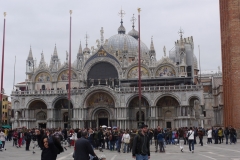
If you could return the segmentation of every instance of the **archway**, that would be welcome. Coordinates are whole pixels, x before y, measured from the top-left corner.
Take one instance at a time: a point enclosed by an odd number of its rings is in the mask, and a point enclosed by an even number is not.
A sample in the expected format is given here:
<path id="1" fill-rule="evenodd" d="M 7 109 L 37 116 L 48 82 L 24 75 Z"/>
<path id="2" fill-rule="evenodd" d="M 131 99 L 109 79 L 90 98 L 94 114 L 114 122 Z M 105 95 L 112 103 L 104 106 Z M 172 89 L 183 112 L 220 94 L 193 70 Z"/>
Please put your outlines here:
<path id="1" fill-rule="evenodd" d="M 68 112 L 69 100 L 66 98 L 60 98 L 62 99 L 58 99 L 54 105 L 54 107 L 53 118 L 57 121 L 63 122 L 63 124 L 61 124 L 62 127 L 67 128 L 68 122 L 68 118 L 69 120 L 68 115 L 69 117 Z M 70 117 L 73 117 L 73 105 L 71 101 L 70 103 L 70 107 L 71 111 L 70 113 Z"/>
<path id="2" fill-rule="evenodd" d="M 109 114 L 106 110 L 102 109 L 100 110 L 99 110 L 96 112 L 94 117 L 97 122 L 97 126 L 98 124 L 97 128 L 98 127 L 105 125 L 108 126 L 109 124 Z"/>
<path id="3" fill-rule="evenodd" d="M 32 128 L 38 126 L 40 128 L 46 128 L 47 120 L 48 116 L 47 118 L 47 105 L 41 100 L 36 100 L 32 101 L 29 105 L 28 113 L 29 117 L 29 119 L 35 119 L 35 121 L 31 121 L 29 125 Z"/>
<path id="4" fill-rule="evenodd" d="M 129 118 L 129 127 L 131 128 L 135 128 L 139 126 L 137 125 L 144 123 L 150 116 L 149 108 L 149 104 L 145 97 L 141 97 L 141 120 L 140 122 L 139 107 L 139 97 L 134 97 L 130 102 L 128 108 L 128 113 L 127 117 Z"/>
<path id="5" fill-rule="evenodd" d="M 174 127 L 175 126 L 174 123 L 174 119 L 178 116 L 177 112 L 179 107 L 180 106 L 178 101 L 173 97 L 169 96 L 164 96 L 159 99 L 156 105 L 157 107 L 157 117 L 161 117 L 159 118 L 162 119 L 161 123 L 163 127 L 170 128 Z"/>

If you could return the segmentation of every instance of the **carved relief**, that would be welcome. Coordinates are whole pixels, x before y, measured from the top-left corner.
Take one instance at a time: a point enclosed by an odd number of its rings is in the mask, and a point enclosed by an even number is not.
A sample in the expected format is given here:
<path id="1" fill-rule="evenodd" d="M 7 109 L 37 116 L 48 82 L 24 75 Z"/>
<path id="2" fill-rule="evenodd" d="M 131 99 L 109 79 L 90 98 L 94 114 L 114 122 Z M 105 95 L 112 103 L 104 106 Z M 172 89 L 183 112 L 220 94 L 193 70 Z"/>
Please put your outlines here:
<path id="1" fill-rule="evenodd" d="M 182 93 L 181 95 L 181 99 L 182 101 L 186 101 L 186 93 Z"/>

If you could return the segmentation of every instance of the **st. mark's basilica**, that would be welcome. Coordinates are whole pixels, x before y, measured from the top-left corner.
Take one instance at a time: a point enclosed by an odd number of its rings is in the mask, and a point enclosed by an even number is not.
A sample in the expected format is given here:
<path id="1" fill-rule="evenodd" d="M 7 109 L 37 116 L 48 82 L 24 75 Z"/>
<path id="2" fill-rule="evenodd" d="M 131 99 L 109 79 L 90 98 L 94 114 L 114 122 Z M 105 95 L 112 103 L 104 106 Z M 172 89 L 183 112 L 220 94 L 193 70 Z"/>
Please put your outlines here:
<path id="1" fill-rule="evenodd" d="M 203 85 L 199 85 L 198 71 L 199 73 L 197 57 L 194 54 L 194 42 L 192 36 L 184 38 L 182 30 L 179 31 L 179 39 L 172 43 L 176 46 L 170 51 L 166 51 L 164 46 L 161 52 L 164 56 L 157 61 L 153 38 L 149 47 L 141 41 L 140 46 L 142 87 L 141 112 L 139 114 L 138 87 L 138 32 L 134 27 L 134 22 L 131 30 L 127 33 L 121 18 L 121 24 L 114 35 L 107 39 L 104 39 L 104 31 L 101 27 L 100 34 L 100 39 L 96 41 L 97 46 L 88 48 L 88 44 L 82 49 L 81 42 L 77 51 L 77 56 L 71 66 L 71 75 L 69 74 L 68 53 L 66 53 L 66 62 L 61 63 L 59 59 L 56 44 L 48 66 L 45 60 L 43 52 L 38 66 L 34 60 L 31 47 L 26 62 L 26 81 L 16 85 L 17 90 L 12 91 L 12 106 L 14 114 L 12 121 L 13 128 L 24 126 L 28 128 L 41 127 L 53 128 L 57 127 L 66 128 L 69 120 L 72 128 L 94 127 L 98 127 L 102 125 L 111 126 L 117 126 L 121 128 L 137 128 L 139 123 L 143 123 L 147 124 L 152 128 L 159 125 L 165 128 L 173 128 L 189 126 L 197 126 L 208 127 L 212 125 L 210 121 L 214 121 L 212 105 L 205 105 Z M 71 76 L 71 94 L 70 109 L 71 113 L 68 114 L 68 77 Z"/>

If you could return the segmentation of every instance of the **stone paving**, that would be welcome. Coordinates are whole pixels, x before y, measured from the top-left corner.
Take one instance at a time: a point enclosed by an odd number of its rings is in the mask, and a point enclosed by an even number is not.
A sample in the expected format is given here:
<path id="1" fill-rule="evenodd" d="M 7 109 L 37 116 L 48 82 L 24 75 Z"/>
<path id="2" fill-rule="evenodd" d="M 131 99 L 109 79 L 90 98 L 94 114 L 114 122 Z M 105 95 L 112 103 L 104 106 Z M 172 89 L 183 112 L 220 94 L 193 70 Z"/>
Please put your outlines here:
<path id="1" fill-rule="evenodd" d="M 240 142 L 231 145 L 221 144 L 212 144 L 201 146 L 199 144 L 195 145 L 195 149 L 194 153 L 189 152 L 187 144 L 184 147 L 184 151 L 182 154 L 178 145 L 167 145 L 165 149 L 166 149 L 166 153 L 155 153 L 155 149 L 154 145 L 151 145 L 151 155 L 150 160 L 157 160 L 161 159 L 166 160 L 218 160 L 240 160 Z M 12 142 L 6 142 L 6 150 L 0 151 L 0 160 L 40 160 L 41 154 L 41 150 L 38 148 L 35 149 L 36 154 L 33 154 L 33 144 L 31 142 L 30 151 L 25 151 L 25 146 L 21 148 L 17 148 L 12 146 Z M 104 152 L 100 152 L 97 150 L 94 152 L 99 156 L 103 154 L 107 157 L 107 160 L 133 160 L 131 153 L 119 153 L 115 151 L 104 150 Z M 67 151 L 63 152 L 64 153 L 59 154 L 57 160 L 73 160 L 72 156 L 73 148 L 67 148 Z M 206 138 L 204 138 L 204 142 L 206 143 Z"/>

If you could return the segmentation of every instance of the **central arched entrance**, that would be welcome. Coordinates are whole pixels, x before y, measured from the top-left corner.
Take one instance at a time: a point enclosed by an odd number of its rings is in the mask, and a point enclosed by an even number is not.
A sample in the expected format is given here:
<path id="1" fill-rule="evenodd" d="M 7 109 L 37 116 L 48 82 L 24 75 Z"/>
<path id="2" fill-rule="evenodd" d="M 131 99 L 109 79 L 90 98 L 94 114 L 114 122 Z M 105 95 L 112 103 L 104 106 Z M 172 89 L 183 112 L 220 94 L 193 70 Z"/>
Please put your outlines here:
<path id="1" fill-rule="evenodd" d="M 114 123 L 111 122 L 115 120 L 111 119 L 111 117 L 115 117 L 113 116 L 113 112 L 115 105 L 115 104 L 114 100 L 111 95 L 106 92 L 102 91 L 97 91 L 99 92 L 95 92 L 89 95 L 85 103 L 85 105 L 87 109 L 89 114 L 89 118 L 86 119 L 85 126 L 94 128 L 98 128 L 103 125 L 110 126 Z"/>
<path id="2" fill-rule="evenodd" d="M 96 112 L 94 117 L 96 121 L 96 125 L 97 123 L 99 128 L 100 127 L 104 125 L 109 126 L 109 114 L 106 110 L 102 109 L 100 110 L 99 110 Z"/>

